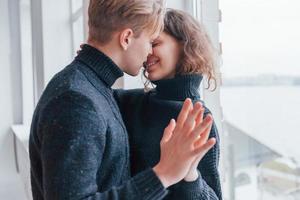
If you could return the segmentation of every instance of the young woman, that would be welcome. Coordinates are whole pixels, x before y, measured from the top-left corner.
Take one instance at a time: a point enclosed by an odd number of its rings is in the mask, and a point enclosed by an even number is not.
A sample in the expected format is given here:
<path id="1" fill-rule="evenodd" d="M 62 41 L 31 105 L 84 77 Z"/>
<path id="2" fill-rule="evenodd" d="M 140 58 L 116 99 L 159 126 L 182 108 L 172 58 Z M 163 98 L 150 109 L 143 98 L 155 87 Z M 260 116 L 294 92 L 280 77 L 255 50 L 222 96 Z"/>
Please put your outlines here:
<path id="1" fill-rule="evenodd" d="M 199 89 L 200 84 L 204 75 L 208 76 L 208 81 L 215 80 L 214 75 L 214 58 L 213 49 L 208 37 L 203 28 L 195 19 L 185 12 L 173 9 L 169 9 L 166 13 L 164 21 L 165 25 L 164 30 L 160 35 L 153 43 L 153 54 L 148 56 L 147 62 L 145 64 L 145 74 L 149 82 L 157 87 L 146 92 L 144 89 L 126 90 L 116 90 L 114 94 L 119 106 L 124 121 L 128 131 L 131 150 L 131 166 L 133 175 L 149 167 L 153 166 L 159 161 L 161 134 L 171 118 L 176 118 L 185 99 L 190 98 L 194 102 L 201 101 Z M 220 148 L 218 132 L 215 123 L 211 129 L 209 138 L 216 138 L 216 143 L 207 153 L 203 158 L 199 157 L 189 171 L 184 180 L 169 188 L 169 194 L 166 199 L 222 199 L 220 180 L 218 169 Z M 203 101 L 204 117 L 210 113 L 209 109 L 205 107 Z"/>

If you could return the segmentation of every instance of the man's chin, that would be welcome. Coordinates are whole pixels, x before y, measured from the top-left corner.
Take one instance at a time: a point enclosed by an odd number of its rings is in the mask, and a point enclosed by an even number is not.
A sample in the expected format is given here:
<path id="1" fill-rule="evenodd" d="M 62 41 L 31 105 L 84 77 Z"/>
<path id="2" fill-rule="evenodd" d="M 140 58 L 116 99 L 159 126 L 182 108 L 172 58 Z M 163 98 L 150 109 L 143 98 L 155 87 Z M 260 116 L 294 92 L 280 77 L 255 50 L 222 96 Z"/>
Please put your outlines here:
<path id="1" fill-rule="evenodd" d="M 128 71 L 130 70 L 126 71 L 125 72 L 125 73 L 131 76 L 138 76 L 140 71 L 141 70 L 136 70 Z"/>

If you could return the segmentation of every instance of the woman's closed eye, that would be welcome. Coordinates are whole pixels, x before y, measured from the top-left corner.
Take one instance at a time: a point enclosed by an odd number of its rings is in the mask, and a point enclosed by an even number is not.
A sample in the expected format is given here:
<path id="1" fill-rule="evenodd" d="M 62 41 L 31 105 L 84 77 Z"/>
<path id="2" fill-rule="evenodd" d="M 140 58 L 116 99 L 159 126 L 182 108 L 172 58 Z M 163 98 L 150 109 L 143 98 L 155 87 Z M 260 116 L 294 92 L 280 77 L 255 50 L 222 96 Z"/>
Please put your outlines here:
<path id="1" fill-rule="evenodd" d="M 159 45 L 159 43 L 157 42 L 153 42 L 152 45 L 152 47 L 155 47 Z"/>

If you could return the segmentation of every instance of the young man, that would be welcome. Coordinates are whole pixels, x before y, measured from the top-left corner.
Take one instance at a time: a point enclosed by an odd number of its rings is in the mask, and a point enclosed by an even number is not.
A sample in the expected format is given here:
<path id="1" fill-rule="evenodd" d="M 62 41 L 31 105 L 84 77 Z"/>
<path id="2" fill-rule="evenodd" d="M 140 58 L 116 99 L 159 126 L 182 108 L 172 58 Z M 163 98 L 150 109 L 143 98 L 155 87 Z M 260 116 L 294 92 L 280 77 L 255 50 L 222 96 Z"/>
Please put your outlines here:
<path id="1" fill-rule="evenodd" d="M 72 63 L 59 73 L 50 81 L 37 105 L 32 122 L 29 147 L 30 153 L 32 190 L 34 199 L 60 200 L 99 199 L 123 199 L 127 200 L 142 199 L 162 199 L 167 193 L 166 188 L 182 180 L 197 157 L 212 148 L 213 142 L 207 142 L 207 131 L 211 125 L 212 118 L 208 117 L 201 125 L 196 123 L 197 117 L 201 116 L 201 104 L 192 105 L 190 100 L 186 101 L 176 123 L 173 119 L 165 130 L 161 145 L 161 161 L 152 169 L 150 168 L 133 177 L 130 177 L 129 152 L 127 133 L 118 108 L 113 96 L 111 86 L 125 72 L 131 75 L 137 75 L 143 62 L 152 50 L 151 41 L 156 38 L 162 26 L 163 10 L 161 2 L 153 0 L 91 0 L 89 8 L 89 35 L 88 44 L 83 46 L 82 50 Z M 205 144 L 197 149 L 193 146 L 201 133 Z"/>

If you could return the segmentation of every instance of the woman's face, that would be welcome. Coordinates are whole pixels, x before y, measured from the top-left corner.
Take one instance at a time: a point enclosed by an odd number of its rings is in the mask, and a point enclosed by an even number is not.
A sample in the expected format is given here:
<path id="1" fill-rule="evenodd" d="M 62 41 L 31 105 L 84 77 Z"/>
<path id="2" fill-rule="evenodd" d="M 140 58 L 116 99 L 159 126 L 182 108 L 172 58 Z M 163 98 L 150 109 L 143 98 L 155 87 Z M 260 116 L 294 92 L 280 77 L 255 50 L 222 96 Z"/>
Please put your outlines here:
<path id="1" fill-rule="evenodd" d="M 157 39 L 154 40 L 153 45 L 153 54 L 150 54 L 147 58 L 146 65 L 145 63 L 146 70 L 148 74 L 148 78 L 152 81 L 156 81 L 157 80 L 173 78 L 175 76 L 176 70 L 176 65 L 178 62 L 180 58 L 181 52 L 181 46 L 180 44 L 175 38 L 164 32 L 162 32 Z"/>

